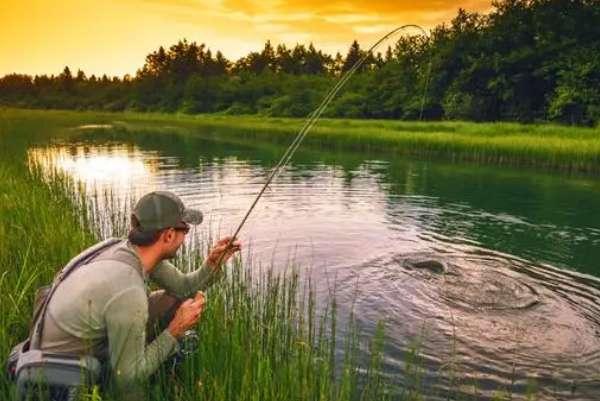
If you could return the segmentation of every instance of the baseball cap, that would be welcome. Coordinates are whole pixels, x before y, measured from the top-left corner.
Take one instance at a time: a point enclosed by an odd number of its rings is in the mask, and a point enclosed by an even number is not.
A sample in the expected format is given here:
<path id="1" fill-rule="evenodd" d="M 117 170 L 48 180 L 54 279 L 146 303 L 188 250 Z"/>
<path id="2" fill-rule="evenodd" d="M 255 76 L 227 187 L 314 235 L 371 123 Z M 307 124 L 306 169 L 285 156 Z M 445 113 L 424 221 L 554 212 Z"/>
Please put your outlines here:
<path id="1" fill-rule="evenodd" d="M 165 191 L 155 191 L 147 194 L 140 198 L 134 207 L 133 214 L 138 221 L 142 231 L 147 231 L 158 230 L 179 225 L 183 222 L 192 225 L 196 225 L 201 223 L 203 219 L 202 213 L 198 210 L 186 208 L 180 198 L 171 192 Z"/>

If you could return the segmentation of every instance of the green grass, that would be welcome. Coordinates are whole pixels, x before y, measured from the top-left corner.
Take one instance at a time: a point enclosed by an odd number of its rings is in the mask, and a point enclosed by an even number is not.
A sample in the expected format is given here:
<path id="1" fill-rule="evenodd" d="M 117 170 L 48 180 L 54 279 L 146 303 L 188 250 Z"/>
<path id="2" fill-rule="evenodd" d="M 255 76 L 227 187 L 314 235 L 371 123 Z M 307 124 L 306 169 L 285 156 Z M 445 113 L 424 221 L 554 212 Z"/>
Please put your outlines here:
<path id="1" fill-rule="evenodd" d="M 288 274 L 278 275 L 268 272 L 258 274 L 238 261 L 224 280 L 209 291 L 207 310 L 200 323 L 201 347 L 173 376 L 166 367 L 158 372 L 147 393 L 150 400 L 287 400 L 291 399 L 316 400 L 384 400 L 389 398 L 389 388 L 380 371 L 382 331 L 373 339 L 373 360 L 361 364 L 357 356 L 359 342 L 356 327 L 350 327 L 344 342 L 345 353 L 341 360 L 335 357 L 337 324 L 335 298 L 329 299 L 325 312 L 317 313 L 317 301 L 310 282 L 300 288 L 298 274 L 291 270 Z M 4 361 L 12 346 L 27 336 L 35 289 L 49 283 L 56 271 L 78 252 L 98 239 L 98 217 L 79 194 L 80 189 L 58 174 L 46 181 L 35 168 L 29 169 L 26 164 L 26 146 L 36 140 L 60 130 L 72 116 L 62 114 L 50 122 L 34 124 L 26 117 L 0 121 L 0 256 L 0 358 Z M 14 388 L 4 375 L 0 375 L 0 399 L 10 399 Z M 184 264 L 201 262 L 201 253 L 186 250 L 179 261 Z M 116 213 L 108 217 L 123 234 L 122 215 Z M 86 399 L 113 400 L 113 395 L 94 393 Z M 359 386 L 359 369 L 368 372 L 361 377 Z"/>
<path id="2" fill-rule="evenodd" d="M 29 171 L 25 163 L 26 147 L 33 138 L 27 133 L 38 126 L 35 121 L 25 119 L 21 122 L 0 119 L 0 304 L 0 356 L 3 362 L 11 347 L 26 337 L 33 304 L 34 292 L 37 288 L 50 282 L 57 269 L 82 248 L 93 243 L 94 237 L 90 231 L 82 229 L 80 225 L 81 217 L 86 215 L 74 205 L 68 193 L 72 188 L 66 180 L 58 180 L 51 184 L 44 183 L 37 172 Z M 7 399 L 11 388 L 4 375 L 0 375 L 0 399 Z"/>
<path id="3" fill-rule="evenodd" d="M 374 338 L 366 341 L 351 323 L 340 345 L 334 298 L 318 301 L 327 305 L 325 314 L 316 313 L 317 301 L 309 283 L 302 287 L 294 270 L 286 276 L 254 273 L 250 266 L 240 265 L 232 269 L 227 279 L 210 291 L 208 309 L 199 327 L 202 338 L 200 349 L 174 377 L 165 368 L 158 375 L 149 392 L 151 400 L 379 400 L 390 398 L 411 401 L 427 399 L 422 395 L 429 392 L 422 381 L 422 360 L 417 347 L 408 354 L 404 389 L 394 388 L 382 375 L 384 328 L 380 326 Z M 54 274 L 72 256 L 98 239 L 100 226 L 108 223 L 123 232 L 123 216 L 115 213 L 106 222 L 79 197 L 80 189 L 58 174 L 46 182 L 35 169 L 30 170 L 26 163 L 26 150 L 31 143 L 79 133 L 69 127 L 92 123 L 110 123 L 133 135 L 140 131 L 163 132 L 173 130 L 191 135 L 207 135 L 204 127 L 215 127 L 214 137 L 250 138 L 287 142 L 302 122 L 298 120 L 15 110 L 0 110 L 0 357 L 4 360 L 11 346 L 26 337 L 35 289 L 48 283 Z M 551 150 L 578 148 L 591 159 L 577 159 L 562 152 L 564 159 L 554 157 L 562 163 L 552 164 L 538 150 L 539 159 L 528 159 L 528 164 L 597 173 L 598 130 L 549 126 L 520 126 L 511 124 L 399 123 L 389 121 L 324 121 L 320 128 L 311 134 L 309 146 L 336 146 L 341 148 L 373 148 L 402 153 L 408 150 L 403 147 L 422 141 L 424 147 L 419 154 L 428 155 L 427 148 L 449 157 L 464 158 L 480 154 L 478 161 L 494 161 L 494 157 L 504 155 L 494 162 L 518 161 L 524 151 L 506 138 L 521 137 L 531 142 L 533 138 L 547 138 L 550 143 L 566 143 Z M 458 367 L 440 373 L 453 381 L 447 399 L 481 399 L 474 384 L 473 396 L 467 397 L 457 390 L 462 385 Z M 457 154 L 444 153 L 440 144 L 458 138 L 466 143 L 487 140 L 494 145 L 486 150 L 473 145 L 461 148 L 463 142 L 453 141 L 449 149 L 456 149 Z M 8 399 L 13 388 L 3 375 L 0 376 L 0 399 Z M 489 153 L 497 144 L 514 145 L 514 160 L 499 150 Z M 201 255 L 190 251 L 183 254 L 181 263 L 200 261 Z M 358 359 L 359 346 L 364 349 L 370 343 L 370 361 Z M 496 400 L 512 399 L 510 391 L 497 392 Z M 335 349 L 343 350 L 343 358 L 335 358 Z M 102 400 L 111 400 L 110 395 L 102 395 Z"/>
<path id="4" fill-rule="evenodd" d="M 339 149 L 372 150 L 401 155 L 413 155 L 422 157 L 516 166 L 528 166 L 545 169 L 553 169 L 567 172 L 600 173 L 600 127 L 593 128 L 573 127 L 546 124 L 484 123 L 452 122 L 410 122 L 379 120 L 346 120 L 322 119 L 307 136 L 305 146 L 331 147 Z M 0 109 L 5 118 L 29 122 L 34 125 L 36 121 L 51 120 L 57 123 L 74 126 L 80 123 L 111 123 L 121 130 L 131 131 L 132 135 L 139 131 L 184 132 L 194 135 L 207 135 L 221 139 L 260 139 L 287 145 L 303 123 L 303 119 L 265 118 L 250 116 L 196 115 L 144 113 L 113 113 Z"/>

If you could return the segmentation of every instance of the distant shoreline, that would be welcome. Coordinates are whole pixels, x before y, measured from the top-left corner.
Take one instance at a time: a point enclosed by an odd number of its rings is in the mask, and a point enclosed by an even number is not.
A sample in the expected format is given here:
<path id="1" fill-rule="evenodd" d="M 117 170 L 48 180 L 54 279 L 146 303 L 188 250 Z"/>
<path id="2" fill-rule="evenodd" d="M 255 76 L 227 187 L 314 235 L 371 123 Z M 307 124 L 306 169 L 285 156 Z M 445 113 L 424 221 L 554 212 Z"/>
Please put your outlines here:
<path id="1" fill-rule="evenodd" d="M 382 120 L 321 119 L 306 138 L 306 145 L 332 146 L 339 150 L 347 149 L 391 152 L 396 154 L 494 165 L 523 166 L 572 173 L 600 175 L 600 128 L 570 127 L 550 124 L 488 123 L 460 122 L 429 122 Z M 73 127 L 88 124 L 111 124 L 115 129 L 135 131 L 167 131 L 181 134 L 200 135 L 194 128 L 208 127 L 229 128 L 226 135 L 230 138 L 243 138 L 287 144 L 302 125 L 303 119 L 210 114 L 196 115 L 158 113 L 74 111 L 0 108 L 3 119 L 57 120 L 61 125 Z"/>

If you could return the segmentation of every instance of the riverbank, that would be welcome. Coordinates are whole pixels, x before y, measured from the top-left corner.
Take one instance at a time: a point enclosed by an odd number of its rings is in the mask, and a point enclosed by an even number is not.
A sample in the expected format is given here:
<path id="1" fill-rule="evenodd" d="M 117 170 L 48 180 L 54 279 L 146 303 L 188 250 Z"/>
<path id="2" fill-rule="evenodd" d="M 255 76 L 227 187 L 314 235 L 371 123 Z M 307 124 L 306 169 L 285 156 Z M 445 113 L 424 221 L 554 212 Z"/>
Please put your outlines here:
<path id="1" fill-rule="evenodd" d="M 208 295 L 214 306 L 201 328 L 203 339 L 201 351 L 175 380 L 167 375 L 152 393 L 163 399 L 195 399 L 194 392 L 207 399 L 238 399 L 249 393 L 258 399 L 274 399 L 263 391 L 292 398 L 348 399 L 340 394 L 342 387 L 356 396 L 367 387 L 356 388 L 356 382 L 365 380 L 365 373 L 370 372 L 379 380 L 379 370 L 363 367 L 362 374 L 354 376 L 353 354 L 346 354 L 349 365 L 338 363 L 337 370 L 331 367 L 334 333 L 338 328 L 311 316 L 310 305 L 316 306 L 309 298 L 295 304 L 289 294 L 295 294 L 297 282 L 287 281 L 280 285 L 269 279 L 250 285 L 245 276 L 236 276 L 221 290 Z M 148 138 L 156 141 L 149 148 L 168 156 L 170 145 L 185 148 L 190 154 L 188 167 L 198 168 L 199 157 L 212 157 L 206 140 L 194 136 L 208 135 L 228 141 L 241 140 L 246 130 L 223 129 L 207 130 L 192 122 L 179 123 L 154 121 L 138 123 L 129 118 L 117 120 L 114 114 L 46 112 L 38 116 L 19 113 L 19 118 L 0 119 L 1 165 L 7 167 L 2 180 L 14 183 L 0 195 L 14 203 L 20 202 L 20 192 L 45 185 L 39 176 L 28 173 L 24 163 L 26 146 L 35 141 L 43 148 L 51 137 L 61 142 L 72 139 L 88 152 L 94 153 L 94 146 L 86 147 L 87 141 L 96 137 L 114 151 L 111 144 L 129 143 L 128 136 L 140 135 L 130 142 L 143 144 Z M 439 371 L 427 370 L 438 380 L 448 382 L 447 389 L 433 388 L 429 379 L 425 382 L 423 361 L 415 354 L 396 356 L 402 374 L 386 375 L 395 389 L 394 400 L 437 399 L 430 396 L 437 391 L 441 398 L 485 399 L 475 379 L 468 379 L 472 386 L 465 390 L 468 375 L 451 363 Z M 5 225 L 4 237 L 11 238 L 13 225 L 25 226 L 25 232 L 51 237 L 53 224 L 61 224 L 60 219 L 50 212 L 51 221 L 40 220 L 46 231 L 36 230 L 36 214 L 44 212 L 46 205 L 55 202 L 66 206 L 66 217 L 73 208 L 73 220 L 67 220 L 66 234 L 76 231 L 85 210 L 68 195 L 77 189 L 60 180 L 49 183 L 49 190 L 57 189 L 55 198 L 25 195 L 22 209 L 18 218 Z M 8 256 L 2 262 L 2 277 L 12 277 L 2 289 L 6 296 L 1 305 L 10 305 L 12 295 L 30 303 L 33 288 L 47 282 L 56 269 L 40 264 L 39 269 L 46 269 L 48 279 L 30 278 L 30 269 L 17 269 L 23 276 L 12 276 L 13 258 Z M 537 392 L 533 378 L 531 389 L 504 384 L 485 389 L 488 395 L 497 394 L 496 400 L 508 399 L 509 392 Z M 272 159 L 264 158 L 260 150 L 273 136 L 249 133 L 261 141 L 261 145 L 248 144 L 246 156 L 264 159 L 262 166 L 271 166 Z M 332 145 L 328 142 L 315 141 L 299 153 L 295 163 L 302 163 L 302 153 L 311 160 L 321 157 L 316 150 L 321 145 L 324 154 Z M 13 326 L 22 332 L 26 330 L 29 311 L 28 306 L 19 313 L 14 313 Z M 24 234 L 13 246 L 25 256 L 37 242 Z M 22 336 L 7 332 L 2 352 L 8 352 L 8 346 Z M 348 341 L 352 350 L 354 337 L 338 337 L 336 357 L 344 348 L 343 341 Z M 472 186 L 458 186 L 451 180 L 444 180 L 445 184 L 456 188 L 456 192 L 471 192 Z M 57 267 L 80 249 L 76 243 L 69 252 L 56 261 Z M 333 371 L 352 374 L 336 381 L 330 380 Z M 485 194 L 504 193 L 502 189 L 486 185 Z M 369 349 L 363 336 L 359 347 L 363 356 Z M 274 144 L 267 154 L 279 155 L 281 147 Z M 92 243 L 97 237 L 92 226 L 84 225 L 91 236 Z M 375 154 L 355 152 L 360 160 Z M 290 320 L 306 322 L 304 326 L 289 325 Z M 447 172 L 453 167 L 447 163 L 439 169 Z M 42 252 L 53 253 L 44 248 L 36 257 L 49 257 Z M 49 245 L 61 250 L 62 244 L 58 241 Z M 381 391 L 377 381 L 369 391 Z M 200 255 L 188 255 L 186 259 L 196 261 Z M 402 172 L 398 165 L 391 165 L 390 170 Z M 502 238 L 500 232 L 493 232 L 494 239 Z M 112 124 L 117 129 L 107 129 L 103 124 Z M 444 347 L 438 345 L 436 349 L 441 356 Z M 309 314 L 302 316 L 296 315 L 301 310 Z M 461 341 L 465 340 L 464 333 L 459 330 Z M 449 225 L 455 226 L 456 220 L 448 220 Z M 372 395 L 365 395 L 362 399 L 374 399 Z M 570 193 L 562 184 L 559 190 Z M 466 177 L 461 174 L 460 183 L 464 183 Z M 286 134 L 275 138 L 290 139 Z M 519 189 L 518 194 L 532 194 Z M 244 156 L 231 151 L 234 157 Z M 436 166 L 426 166 L 430 172 Z M 550 197 L 553 193 L 544 193 L 544 197 Z M 512 169 L 499 169 L 506 172 Z"/>
<path id="2" fill-rule="evenodd" d="M 303 146 L 330 147 L 341 149 L 386 151 L 393 154 L 486 164 L 529 167 L 571 173 L 600 174 L 600 127 L 590 128 L 542 124 L 444 122 L 413 122 L 377 120 L 322 119 L 306 137 Z M 38 120 L 53 119 L 65 125 L 92 124 L 109 124 L 132 133 L 143 131 L 174 131 L 196 135 L 209 135 L 232 139 L 236 138 L 261 140 L 288 145 L 303 123 L 303 119 L 265 118 L 250 116 L 196 115 L 145 113 L 111 113 L 31 110 L 19 109 L 0 109 L 5 119 Z M 216 128 L 219 132 L 208 133 L 200 128 Z"/>
<path id="3" fill-rule="evenodd" d="M 325 309 L 319 312 L 316 307 L 317 301 L 308 280 L 306 287 L 300 286 L 299 276 L 293 271 L 286 275 L 250 273 L 251 267 L 240 260 L 231 269 L 227 278 L 208 292 L 209 304 L 199 326 L 201 340 L 198 352 L 187 359 L 175 375 L 166 368 L 160 370 L 148 393 L 151 400 L 257 400 L 308 399 L 337 400 L 379 400 L 388 398 L 390 389 L 380 369 L 383 334 L 381 329 L 373 340 L 360 339 L 356 328 L 350 327 L 342 339 L 337 332 L 335 299 L 325 300 Z M 58 174 L 50 182 L 27 165 L 26 152 L 28 145 L 58 132 L 68 136 L 63 130 L 75 121 L 70 113 L 42 113 L 46 119 L 17 113 L 11 118 L 0 118 L 0 249 L 0 359 L 5 360 L 12 346 L 26 337 L 36 288 L 49 283 L 57 270 L 82 249 L 100 239 L 94 224 L 98 218 L 79 195 L 81 189 Z M 207 245 L 199 238 L 193 238 L 200 243 L 199 252 L 185 252 L 178 262 L 193 265 L 201 263 L 202 251 Z M 4 375 L 0 375 L 0 399 L 13 399 L 14 386 Z M 367 347 L 371 346 L 371 360 L 359 361 L 357 356 L 358 347 Z M 97 401 L 115 399 L 97 392 L 85 399 Z M 98 115 L 81 115 L 76 124 L 96 121 Z M 115 214 L 109 225 L 122 220 L 124 216 Z M 335 346 L 341 339 L 341 349 Z M 339 349 L 345 350 L 340 358 Z"/>
<path id="4" fill-rule="evenodd" d="M 26 147 L 29 140 L 27 133 L 32 124 L 20 124 L 0 119 L 0 239 L 0 324 L 0 358 L 4 361 L 12 346 L 26 338 L 36 289 L 50 282 L 57 269 L 80 250 L 93 243 L 95 239 L 92 230 L 81 225 L 81 217 L 86 214 L 72 202 L 67 192 L 72 188 L 66 180 L 59 180 L 52 183 L 44 183 L 38 174 L 29 171 L 26 164 Z M 3 373 L 0 377 L 0 398 L 8 400 L 13 389 Z"/>

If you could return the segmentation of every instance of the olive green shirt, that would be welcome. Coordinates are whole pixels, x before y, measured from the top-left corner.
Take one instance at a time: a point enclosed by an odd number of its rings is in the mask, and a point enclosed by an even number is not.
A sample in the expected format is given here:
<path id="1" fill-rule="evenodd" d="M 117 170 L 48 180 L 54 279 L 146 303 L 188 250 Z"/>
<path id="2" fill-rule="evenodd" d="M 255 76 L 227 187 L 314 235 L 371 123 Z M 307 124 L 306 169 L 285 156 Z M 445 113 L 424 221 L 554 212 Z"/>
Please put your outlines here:
<path id="1" fill-rule="evenodd" d="M 142 268 L 141 261 L 135 249 L 127 240 L 123 240 L 102 253 L 91 262 L 76 269 L 60 284 L 48 305 L 41 347 L 43 351 L 82 354 L 91 354 L 110 363 L 113 376 L 118 385 L 126 386 L 138 380 L 143 380 L 155 372 L 159 365 L 177 350 L 177 341 L 166 329 L 148 345 L 146 339 L 146 329 L 148 318 L 148 279 L 182 300 L 211 285 L 219 275 L 206 266 L 187 274 L 183 273 L 166 260 L 158 264 L 148 278 Z"/>

